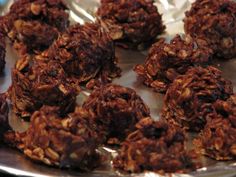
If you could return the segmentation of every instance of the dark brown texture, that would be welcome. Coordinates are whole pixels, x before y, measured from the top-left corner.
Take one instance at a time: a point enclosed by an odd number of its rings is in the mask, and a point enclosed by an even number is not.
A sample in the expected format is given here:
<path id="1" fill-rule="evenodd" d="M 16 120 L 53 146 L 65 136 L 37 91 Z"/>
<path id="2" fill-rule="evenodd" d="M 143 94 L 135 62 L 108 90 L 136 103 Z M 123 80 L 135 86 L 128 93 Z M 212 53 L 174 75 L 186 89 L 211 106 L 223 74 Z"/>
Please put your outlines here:
<path id="1" fill-rule="evenodd" d="M 29 129 L 25 132 L 21 133 L 17 132 L 9 132 L 5 134 L 5 141 L 10 145 L 19 149 L 24 152 L 25 155 L 31 159 L 52 166 L 80 168 L 78 169 L 86 170 L 91 169 L 99 164 L 98 160 L 99 160 L 98 156 L 95 151 L 98 145 L 97 141 L 98 135 L 94 130 L 96 129 L 95 125 L 91 121 L 90 113 L 85 110 L 78 107 L 74 112 L 70 114 L 65 118 L 60 118 L 58 112 L 58 108 L 45 106 L 38 111 L 37 111 L 32 115 Z"/>
<path id="2" fill-rule="evenodd" d="M 216 68 L 210 66 L 206 68 L 198 67 L 189 69 L 187 73 L 176 78 L 172 85 L 168 89 L 164 99 L 164 106 L 162 112 L 162 118 L 167 120 L 172 123 L 187 129 L 191 131 L 199 131 L 203 129 L 206 123 L 207 118 L 209 117 L 214 110 L 213 105 L 217 100 L 225 100 L 229 98 L 233 93 L 232 83 L 222 77 L 221 71 Z"/>
<path id="3" fill-rule="evenodd" d="M 17 49 L 20 54 L 31 53 L 44 50 L 58 37 L 59 32 L 63 31 L 68 27 L 69 23 L 69 14 L 66 12 L 67 8 L 62 0 L 16 0 L 12 5 L 9 11 L 0 22 L 3 23 L 4 29 L 6 34 L 13 43 L 13 46 Z"/>
<path id="4" fill-rule="evenodd" d="M 62 115 L 74 109 L 77 94 L 79 89 L 73 81 L 68 78 L 63 69 L 57 62 L 53 61 L 46 62 L 42 61 L 35 61 L 31 62 L 30 58 L 27 56 L 17 61 L 16 67 L 12 72 L 12 85 L 9 90 L 10 99 L 13 106 L 13 111 L 20 116 L 24 118 L 30 117 L 33 112 L 39 109 L 42 105 L 59 106 L 60 108 Z"/>
<path id="5" fill-rule="evenodd" d="M 84 103 L 83 107 L 90 110 L 94 112 L 95 116 L 95 122 L 97 123 L 101 130 L 100 132 L 104 134 L 107 144 L 118 144 L 125 139 L 127 135 L 135 129 L 135 124 L 140 120 L 145 117 L 149 116 L 150 112 L 148 107 L 145 104 L 141 98 L 137 95 L 135 91 L 129 88 L 124 87 L 117 85 L 112 84 L 108 84 L 97 89 L 92 92 L 88 99 Z"/>
<path id="6" fill-rule="evenodd" d="M 214 117 L 216 118 L 210 120 L 206 125 L 206 126 L 199 136 L 198 139 L 195 139 L 194 143 L 200 151 L 202 153 L 205 155 L 209 156 L 211 158 L 218 160 L 227 160 L 236 159 L 236 127 L 232 125 L 236 123 L 236 122 L 231 123 L 230 119 L 226 119 L 219 117 Z"/>
<path id="7" fill-rule="evenodd" d="M 198 137 L 194 142 L 197 147 L 200 151 L 202 153 L 210 157 L 211 158 L 218 160 L 227 160 L 236 159 L 236 95 L 232 95 L 227 101 L 217 101 L 214 105 L 217 114 L 213 114 L 212 117 L 213 119 L 209 120 L 203 131 L 202 131 Z"/>
<path id="8" fill-rule="evenodd" d="M 5 63 L 6 48 L 5 39 L 5 38 L 3 34 L 3 32 L 2 34 L 0 29 L 0 73 L 2 73 L 5 66 L 6 61 Z"/>
<path id="9" fill-rule="evenodd" d="M 143 49 L 146 45 L 150 45 L 154 41 L 158 34 L 161 34 L 165 28 L 162 22 L 161 16 L 158 12 L 157 8 L 154 5 L 152 0 L 128 0 L 130 1 L 122 0 L 102 0 L 101 5 L 97 12 L 100 22 L 103 27 L 108 30 L 110 35 L 115 42 L 119 45 L 125 48 L 134 48 Z"/>
<path id="10" fill-rule="evenodd" d="M 221 58 L 231 58 L 236 56 L 236 2 L 229 0 L 197 0 L 192 6 L 190 11 L 186 12 L 186 18 L 184 19 L 185 27 L 185 32 L 193 37 L 202 37 L 207 40 L 217 56 Z"/>
<path id="11" fill-rule="evenodd" d="M 161 122 L 155 121 L 150 118 L 146 118 L 141 120 L 136 126 L 137 130 L 130 134 L 123 144 L 120 150 L 118 155 L 113 162 L 115 168 L 129 172 L 135 172 L 137 173 L 147 171 L 153 171 L 161 173 L 166 172 L 166 173 L 183 172 L 189 172 L 197 169 L 201 165 L 197 161 L 197 156 L 194 151 L 187 151 L 185 148 L 186 136 L 184 132 L 181 128 L 177 128 L 173 125 L 165 122 Z"/>
<path id="12" fill-rule="evenodd" d="M 11 129 L 9 125 L 8 119 L 9 109 L 8 104 L 6 100 L 6 96 L 4 94 L 0 94 L 0 141 L 4 140 L 3 139 L 3 136 L 5 132 Z"/>
<path id="13" fill-rule="evenodd" d="M 141 65 L 137 65 L 134 69 L 137 74 L 144 80 L 144 84 L 150 87 L 154 88 L 155 91 L 160 92 L 166 92 L 169 86 L 175 79 L 178 75 L 185 74 L 188 69 L 193 66 L 204 65 L 209 63 L 211 59 L 212 54 L 212 50 L 207 47 L 207 42 L 204 40 L 199 38 L 195 40 L 190 37 L 191 36 L 186 36 L 182 38 L 177 34 L 170 42 L 166 44 L 165 39 L 161 39 L 161 40 L 153 45 L 149 51 L 148 57 L 146 59 L 145 63 Z"/>
<path id="14" fill-rule="evenodd" d="M 0 16 L 0 75 L 3 71 L 6 63 L 5 59 L 6 53 L 6 47 L 5 36 L 4 27 L 5 29 L 4 24 L 4 17 Z"/>
<path id="15" fill-rule="evenodd" d="M 216 110 L 217 114 L 219 114 L 224 117 L 230 120 L 234 127 L 236 127 L 236 94 L 232 95 L 227 101 L 218 100 L 214 105 L 214 106 Z"/>
<path id="16" fill-rule="evenodd" d="M 66 73 L 71 77 L 76 78 L 79 83 L 87 82 L 91 79 L 98 77 L 101 78 L 101 82 L 110 82 L 111 78 L 119 76 L 121 71 L 117 66 L 115 54 L 115 50 L 113 42 L 105 31 L 97 24 L 87 23 L 84 25 L 77 24 L 68 28 L 53 44 L 49 49 L 40 56 L 49 60 L 55 60 L 62 65 Z"/>

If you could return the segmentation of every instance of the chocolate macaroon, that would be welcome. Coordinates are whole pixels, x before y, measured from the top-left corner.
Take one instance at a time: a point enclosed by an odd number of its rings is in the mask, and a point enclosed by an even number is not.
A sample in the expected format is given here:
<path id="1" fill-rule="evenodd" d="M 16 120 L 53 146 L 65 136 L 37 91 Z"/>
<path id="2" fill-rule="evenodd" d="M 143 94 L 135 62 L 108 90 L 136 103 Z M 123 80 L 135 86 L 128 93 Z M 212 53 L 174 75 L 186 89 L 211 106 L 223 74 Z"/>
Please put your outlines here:
<path id="1" fill-rule="evenodd" d="M 190 10 L 186 12 L 186 16 L 184 20 L 184 24 L 185 32 L 193 37 L 201 37 L 208 41 L 209 45 L 213 50 L 216 56 L 220 58 L 226 58 L 224 59 L 232 58 L 236 56 L 236 2 L 232 0 L 197 0 L 192 6 Z"/>
<path id="2" fill-rule="evenodd" d="M 190 131 L 199 131 L 203 129 L 207 121 L 207 119 L 211 117 L 211 113 L 214 112 L 213 104 L 219 100 L 227 100 L 233 93 L 233 88 L 232 83 L 228 80 L 223 78 L 222 72 L 213 66 L 210 66 L 206 68 L 199 67 L 195 67 L 188 70 L 186 74 L 178 77 L 175 80 L 170 86 L 166 93 L 164 100 L 164 105 L 162 111 L 162 118 L 165 119 L 171 123 L 186 129 Z"/>
<path id="3" fill-rule="evenodd" d="M 116 44 L 125 48 L 143 49 L 153 43 L 158 35 L 164 32 L 165 28 L 163 24 L 161 15 L 159 13 L 157 8 L 152 0 L 131 0 L 127 1 L 123 0 L 101 0 L 101 5 L 98 10 L 97 13 L 98 18 L 101 24 L 109 33 L 112 38 L 116 43 Z"/>

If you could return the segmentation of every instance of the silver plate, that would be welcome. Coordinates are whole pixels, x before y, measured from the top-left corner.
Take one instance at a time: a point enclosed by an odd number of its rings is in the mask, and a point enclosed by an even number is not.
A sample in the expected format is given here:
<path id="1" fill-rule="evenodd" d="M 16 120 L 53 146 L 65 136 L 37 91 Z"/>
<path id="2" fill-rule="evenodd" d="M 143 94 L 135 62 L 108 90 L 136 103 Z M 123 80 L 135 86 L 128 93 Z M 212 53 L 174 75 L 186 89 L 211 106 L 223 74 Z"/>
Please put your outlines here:
<path id="1" fill-rule="evenodd" d="M 128 175 L 120 174 L 112 169 L 110 160 L 116 153 L 116 151 L 104 147 L 99 150 L 109 158 L 104 165 L 92 172 L 88 173 L 82 173 L 77 171 L 67 170 L 62 170 L 35 163 L 28 159 L 21 153 L 17 150 L 2 146 L 0 149 L 0 171 L 5 173 L 22 176 L 37 176 L 41 177 L 48 176 L 70 176 L 93 177 L 104 176 L 108 177 L 119 176 L 153 177 L 160 176 L 160 175 L 153 173 L 136 174 Z M 151 110 L 152 117 L 157 120 L 159 119 L 159 115 L 162 105 L 163 95 L 153 92 L 152 89 L 147 88 L 137 79 L 136 75 L 132 70 L 134 66 L 139 63 L 143 63 L 147 52 L 141 52 L 125 50 L 118 48 L 117 47 L 116 54 L 120 61 L 120 66 L 123 70 L 122 77 L 114 80 L 115 83 L 128 87 L 134 88 L 147 104 Z M 169 38 L 178 33 L 183 33 L 183 25 L 182 21 L 185 11 L 190 8 L 190 5 L 193 0 L 157 0 L 156 4 L 163 15 L 163 19 L 167 27 L 166 33 L 162 36 Z M 205 166 L 197 171 L 190 174 L 174 174 L 171 176 L 178 176 L 185 177 L 194 176 L 209 177 L 218 176 L 231 177 L 236 176 L 236 162 L 219 162 L 203 157 L 202 160 Z M 99 0 L 80 0 L 74 1 L 68 0 L 67 2 L 70 8 L 70 16 L 72 21 L 82 23 L 86 21 L 94 21 L 94 13 L 99 5 Z M 5 92 L 11 84 L 11 71 L 17 58 L 15 51 L 8 44 L 7 49 L 7 56 L 6 58 L 7 62 L 4 74 L 0 78 L 0 92 Z M 215 61 L 215 65 L 219 67 L 223 72 L 224 76 L 232 81 L 235 89 L 236 85 L 236 76 L 234 72 L 236 71 L 236 60 L 232 60 L 225 61 Z M 28 124 L 18 119 L 12 115 L 10 115 L 10 123 L 13 128 L 18 131 L 21 131 L 27 128 Z M 9 1 L 1 8 L 1 12 L 5 13 L 13 1 Z M 79 100 L 82 100 L 80 96 Z M 84 93 L 87 94 L 86 90 Z"/>

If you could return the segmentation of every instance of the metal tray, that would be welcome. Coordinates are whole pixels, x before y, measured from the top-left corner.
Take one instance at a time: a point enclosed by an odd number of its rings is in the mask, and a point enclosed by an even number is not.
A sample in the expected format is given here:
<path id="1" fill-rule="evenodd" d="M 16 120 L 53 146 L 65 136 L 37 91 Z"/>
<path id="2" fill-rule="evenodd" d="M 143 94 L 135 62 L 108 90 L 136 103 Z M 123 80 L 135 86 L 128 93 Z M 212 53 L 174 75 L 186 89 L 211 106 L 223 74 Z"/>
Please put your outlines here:
<path id="1" fill-rule="evenodd" d="M 92 172 L 88 173 L 83 173 L 71 170 L 63 170 L 50 167 L 41 164 L 35 163 L 30 160 L 17 150 L 1 145 L 0 150 L 0 171 L 4 173 L 21 176 L 37 176 L 41 177 L 48 176 L 69 176 L 94 177 L 103 176 L 110 177 L 121 176 L 152 177 L 161 176 L 158 174 L 153 173 L 133 174 L 128 175 L 126 174 L 121 174 L 112 170 L 111 161 L 112 156 L 116 155 L 116 151 L 102 146 L 99 150 L 109 158 L 105 163 L 105 164 Z M 113 82 L 124 86 L 134 88 L 139 95 L 140 95 L 150 108 L 152 117 L 157 120 L 159 119 L 159 115 L 162 105 L 163 95 L 154 92 L 150 89 L 146 87 L 137 79 L 136 75 L 132 70 L 134 66 L 139 63 L 143 63 L 147 52 L 134 51 L 117 48 L 116 50 L 116 54 L 119 59 L 119 64 L 122 69 L 122 77 L 114 80 Z M 178 33 L 183 33 L 183 25 L 182 20 L 184 16 L 184 12 L 189 8 L 193 0 L 156 0 L 156 4 L 163 15 L 163 19 L 167 27 L 166 33 L 162 36 L 169 38 Z M 227 162 L 219 162 L 203 157 L 202 158 L 205 167 L 198 170 L 190 174 L 173 174 L 172 176 L 188 177 L 193 176 L 209 177 L 218 176 L 231 177 L 236 176 L 236 162 L 231 161 Z M 68 5 L 70 8 L 70 16 L 72 21 L 82 23 L 86 21 L 94 21 L 94 13 L 99 5 L 99 0 L 67 0 Z M 7 49 L 7 56 L 6 58 L 7 62 L 4 74 L 0 78 L 0 92 L 5 92 L 11 84 L 11 69 L 17 59 L 17 56 L 14 50 L 8 44 Z M 232 81 L 235 89 L 236 85 L 236 76 L 234 72 L 236 71 L 236 60 L 232 59 L 227 61 L 215 61 L 215 65 L 219 67 L 223 72 L 224 76 Z M 18 131 L 26 130 L 28 123 L 20 120 L 10 113 L 10 123 L 13 128 Z M 2 14 L 6 12 L 13 0 L 10 0 L 0 9 Z M 80 95 L 78 101 L 81 103 L 85 98 Z M 87 95 L 89 93 L 85 91 L 83 95 Z"/>

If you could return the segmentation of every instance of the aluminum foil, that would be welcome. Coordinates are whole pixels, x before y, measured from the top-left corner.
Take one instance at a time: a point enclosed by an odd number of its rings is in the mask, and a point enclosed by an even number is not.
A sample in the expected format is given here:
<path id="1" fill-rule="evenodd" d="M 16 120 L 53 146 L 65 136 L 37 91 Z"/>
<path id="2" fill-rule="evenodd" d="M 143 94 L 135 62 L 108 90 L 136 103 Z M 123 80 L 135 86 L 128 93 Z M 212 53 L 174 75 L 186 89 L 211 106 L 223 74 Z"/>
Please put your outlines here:
<path id="1" fill-rule="evenodd" d="M 83 173 L 71 170 L 63 170 L 47 167 L 47 166 L 35 163 L 28 159 L 21 153 L 14 149 L 3 146 L 0 149 L 0 171 L 3 172 L 14 175 L 23 176 L 37 176 L 41 177 L 50 176 L 67 176 L 96 177 L 100 176 L 105 177 L 125 176 L 146 177 L 157 177 L 161 175 L 153 173 L 133 174 L 120 174 L 112 169 L 111 158 L 117 154 L 116 150 L 105 147 L 101 147 L 99 150 L 102 154 L 106 156 L 108 160 L 99 168 L 89 173 Z M 117 47 L 116 54 L 120 61 L 120 66 L 123 70 L 122 77 L 114 80 L 113 82 L 124 86 L 134 88 L 147 104 L 151 110 L 152 117 L 157 120 L 159 119 L 159 115 L 162 105 L 163 95 L 154 92 L 150 89 L 144 86 L 141 82 L 137 80 L 136 74 L 132 70 L 135 64 L 143 63 L 147 53 L 146 51 L 142 52 L 128 50 L 124 50 Z M 166 32 L 162 37 L 165 37 L 169 39 L 175 35 L 184 33 L 182 20 L 184 17 L 184 12 L 189 9 L 191 4 L 195 0 L 156 0 L 155 3 L 159 10 L 159 12 L 163 14 L 163 21 L 167 27 Z M 236 176 L 236 162 L 228 161 L 230 162 L 217 162 L 208 158 L 202 157 L 204 167 L 190 174 L 174 174 L 171 176 L 188 177 L 192 176 L 207 177 L 219 176 L 230 177 Z M 70 9 L 70 18 L 73 23 L 83 23 L 87 21 L 95 21 L 95 12 L 99 5 L 99 0 L 67 0 L 66 2 Z M 8 45 L 7 50 L 7 56 L 6 58 L 7 62 L 4 74 L 0 78 L 0 92 L 5 92 L 11 84 L 11 69 L 17 59 L 17 56 L 14 50 Z M 221 68 L 226 78 L 230 79 L 236 88 L 236 60 L 232 60 L 226 61 L 216 61 L 215 64 Z M 10 113 L 10 123 L 13 128 L 18 131 L 23 131 L 28 128 L 28 123 L 20 120 Z M 1 14 L 6 13 L 13 0 L 8 0 L 4 5 L 0 7 Z M 80 95 L 78 97 L 78 103 L 81 104 L 89 93 L 85 91 Z M 192 147 L 191 142 L 189 147 Z"/>

